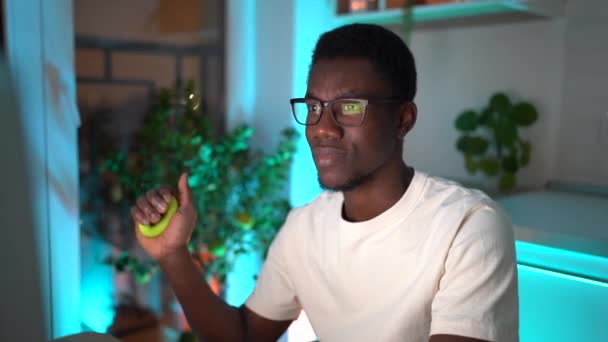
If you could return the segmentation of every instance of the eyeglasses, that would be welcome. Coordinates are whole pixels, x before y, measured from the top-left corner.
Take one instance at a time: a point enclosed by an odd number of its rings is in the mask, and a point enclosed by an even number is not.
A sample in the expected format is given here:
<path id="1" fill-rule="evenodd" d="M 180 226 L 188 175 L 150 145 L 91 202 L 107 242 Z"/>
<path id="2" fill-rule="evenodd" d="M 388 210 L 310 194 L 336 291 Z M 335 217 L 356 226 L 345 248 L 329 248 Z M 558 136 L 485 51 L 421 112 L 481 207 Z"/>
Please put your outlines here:
<path id="1" fill-rule="evenodd" d="M 310 126 L 317 124 L 320 120 L 323 112 L 323 108 L 329 108 L 331 117 L 336 124 L 342 127 L 355 127 L 363 124 L 367 107 L 369 103 L 402 103 L 404 100 L 396 98 L 372 98 L 362 99 L 350 98 L 338 99 L 326 102 L 309 98 L 295 98 L 290 100 L 293 115 L 296 121 L 300 124 Z"/>

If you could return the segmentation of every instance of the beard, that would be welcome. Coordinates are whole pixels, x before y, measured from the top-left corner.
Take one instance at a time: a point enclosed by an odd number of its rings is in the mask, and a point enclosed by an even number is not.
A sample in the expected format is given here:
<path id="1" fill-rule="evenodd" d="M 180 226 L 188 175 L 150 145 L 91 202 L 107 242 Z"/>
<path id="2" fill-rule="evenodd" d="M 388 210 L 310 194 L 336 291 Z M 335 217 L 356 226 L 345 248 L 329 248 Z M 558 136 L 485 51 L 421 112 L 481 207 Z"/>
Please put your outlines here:
<path id="1" fill-rule="evenodd" d="M 361 175 L 356 175 L 341 184 L 331 186 L 324 183 L 319 176 L 318 180 L 320 185 L 323 190 L 337 192 L 347 192 L 351 191 L 355 189 L 366 182 L 367 180 L 371 178 L 373 172 Z"/>

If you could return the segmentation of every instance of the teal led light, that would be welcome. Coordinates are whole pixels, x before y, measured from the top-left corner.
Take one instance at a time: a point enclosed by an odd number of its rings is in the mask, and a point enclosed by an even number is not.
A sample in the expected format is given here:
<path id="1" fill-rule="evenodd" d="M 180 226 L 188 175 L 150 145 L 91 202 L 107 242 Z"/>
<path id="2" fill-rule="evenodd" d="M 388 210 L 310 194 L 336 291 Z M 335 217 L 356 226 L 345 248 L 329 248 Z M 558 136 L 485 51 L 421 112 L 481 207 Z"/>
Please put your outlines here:
<path id="1" fill-rule="evenodd" d="M 556 271 L 559 274 L 564 273 L 601 281 L 608 284 L 608 258 L 562 249 L 521 241 L 516 241 L 517 261 L 518 263 L 531 266 L 536 266 L 543 269 Z"/>
<path id="2" fill-rule="evenodd" d="M 102 241 L 84 235 L 81 239 L 80 244 L 81 262 L 80 293 L 79 310 L 81 323 L 89 330 L 101 333 L 105 333 L 107 329 L 112 323 L 114 316 L 114 310 L 113 306 L 116 304 L 113 297 L 118 292 L 114 281 L 115 280 L 113 270 L 102 262 L 99 257 L 112 254 L 112 246 Z"/>
<path id="3" fill-rule="evenodd" d="M 605 325 L 605 315 L 608 309 L 608 282 L 577 275 L 564 273 L 539 267 L 518 264 L 520 341 L 525 342 L 547 341 L 558 342 L 583 341 L 608 341 L 608 329 L 602 329 Z"/>
<path id="4" fill-rule="evenodd" d="M 531 266 L 526 265 L 518 264 L 517 268 L 521 271 L 522 270 L 540 274 L 542 275 L 561 278 L 567 280 L 585 283 L 590 285 L 603 287 L 608 288 L 608 283 L 591 279 L 589 279 L 577 276 L 539 268 Z"/>
<path id="5" fill-rule="evenodd" d="M 114 315 L 113 305 L 115 304 L 112 297 L 115 291 L 112 281 L 112 274 L 99 269 L 92 271 L 88 271 L 86 277 L 81 284 L 80 297 L 80 318 L 82 323 L 89 329 L 95 332 L 104 333 L 112 323 Z M 110 268 L 104 265 L 102 267 Z"/>

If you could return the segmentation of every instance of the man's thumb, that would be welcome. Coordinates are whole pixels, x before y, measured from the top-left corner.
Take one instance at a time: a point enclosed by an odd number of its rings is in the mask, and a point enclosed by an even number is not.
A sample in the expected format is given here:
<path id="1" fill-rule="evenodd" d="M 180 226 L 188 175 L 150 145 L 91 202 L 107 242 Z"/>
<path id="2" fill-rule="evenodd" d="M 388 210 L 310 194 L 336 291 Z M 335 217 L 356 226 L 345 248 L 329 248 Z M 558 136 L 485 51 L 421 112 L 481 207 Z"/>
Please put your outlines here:
<path id="1" fill-rule="evenodd" d="M 179 182 L 178 180 L 179 202 L 181 208 L 182 208 L 192 203 L 192 199 L 193 197 L 191 189 L 189 186 L 188 181 L 188 175 L 187 173 L 183 173 L 180 177 Z"/>

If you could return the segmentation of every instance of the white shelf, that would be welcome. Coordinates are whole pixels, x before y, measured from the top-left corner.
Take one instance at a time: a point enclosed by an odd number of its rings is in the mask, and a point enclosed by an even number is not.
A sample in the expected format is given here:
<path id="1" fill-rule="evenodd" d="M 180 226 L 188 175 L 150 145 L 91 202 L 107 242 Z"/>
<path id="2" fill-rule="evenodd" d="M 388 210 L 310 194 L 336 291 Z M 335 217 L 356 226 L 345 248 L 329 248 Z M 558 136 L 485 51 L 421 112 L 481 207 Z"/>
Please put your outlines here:
<path id="1" fill-rule="evenodd" d="M 554 18 L 564 15 L 567 0 L 472 0 L 455 3 L 450 3 L 444 4 L 415 6 L 413 10 L 413 18 L 415 23 L 421 23 L 454 19 L 473 18 L 504 14 L 528 14 L 534 17 Z M 334 18 L 336 26 L 354 23 L 370 23 L 382 25 L 392 25 L 401 24 L 403 13 L 402 9 L 381 9 L 373 12 L 365 12 L 345 14 L 336 14 Z"/>

